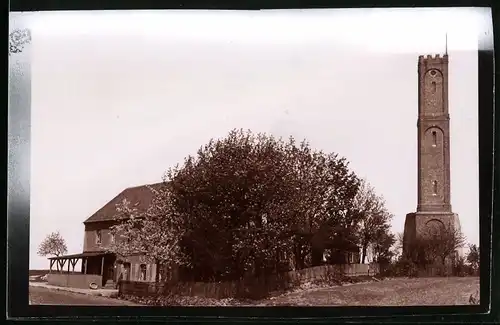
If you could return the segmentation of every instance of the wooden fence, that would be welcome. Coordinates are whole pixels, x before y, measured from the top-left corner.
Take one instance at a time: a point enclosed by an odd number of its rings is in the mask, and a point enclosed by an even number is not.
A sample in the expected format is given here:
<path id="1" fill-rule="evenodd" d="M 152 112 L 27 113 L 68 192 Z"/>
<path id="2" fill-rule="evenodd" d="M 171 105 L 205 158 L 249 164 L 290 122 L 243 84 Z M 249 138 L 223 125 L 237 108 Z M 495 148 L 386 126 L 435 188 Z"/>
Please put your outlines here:
<path id="1" fill-rule="evenodd" d="M 347 276 L 351 277 L 362 276 L 372 276 L 379 273 L 379 266 L 376 264 L 348 264 L 344 265 L 326 265 L 288 272 L 281 274 L 258 278 L 243 279 L 238 281 L 218 282 L 207 283 L 201 282 L 189 282 L 165 283 L 156 284 L 149 282 L 121 281 L 119 285 L 119 293 L 125 295 L 146 296 L 153 295 L 157 293 L 168 294 L 174 294 L 186 296 L 197 296 L 218 299 L 232 297 L 259 298 L 264 296 L 273 291 L 278 291 L 288 289 L 301 283 L 309 282 L 317 280 L 326 280 L 341 276 Z"/>

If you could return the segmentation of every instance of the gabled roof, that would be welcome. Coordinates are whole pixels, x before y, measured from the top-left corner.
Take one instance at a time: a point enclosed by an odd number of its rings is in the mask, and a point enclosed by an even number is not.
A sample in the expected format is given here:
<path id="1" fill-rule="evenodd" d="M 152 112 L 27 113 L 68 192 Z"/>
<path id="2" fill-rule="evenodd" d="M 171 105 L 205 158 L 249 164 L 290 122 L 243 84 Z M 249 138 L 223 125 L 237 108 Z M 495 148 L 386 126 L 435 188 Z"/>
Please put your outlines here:
<path id="1" fill-rule="evenodd" d="M 136 207 L 139 212 L 146 212 L 150 205 L 154 196 L 152 191 L 147 187 L 149 186 L 153 188 L 160 188 L 165 185 L 163 182 L 159 183 L 127 188 L 110 201 L 90 217 L 84 221 L 84 224 L 96 222 L 109 221 L 113 220 L 117 214 L 116 205 L 126 199 L 132 204 L 131 205 Z"/>

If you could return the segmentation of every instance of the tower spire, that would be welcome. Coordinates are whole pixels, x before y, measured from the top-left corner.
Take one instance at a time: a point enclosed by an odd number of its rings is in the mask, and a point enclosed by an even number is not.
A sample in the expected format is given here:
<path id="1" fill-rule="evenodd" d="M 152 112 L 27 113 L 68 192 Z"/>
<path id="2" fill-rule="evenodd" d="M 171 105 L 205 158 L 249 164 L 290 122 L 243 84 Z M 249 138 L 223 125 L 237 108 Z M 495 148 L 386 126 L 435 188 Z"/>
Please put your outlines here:
<path id="1" fill-rule="evenodd" d="M 445 35 L 445 54 L 447 57 L 448 53 L 447 40 L 447 32 Z"/>

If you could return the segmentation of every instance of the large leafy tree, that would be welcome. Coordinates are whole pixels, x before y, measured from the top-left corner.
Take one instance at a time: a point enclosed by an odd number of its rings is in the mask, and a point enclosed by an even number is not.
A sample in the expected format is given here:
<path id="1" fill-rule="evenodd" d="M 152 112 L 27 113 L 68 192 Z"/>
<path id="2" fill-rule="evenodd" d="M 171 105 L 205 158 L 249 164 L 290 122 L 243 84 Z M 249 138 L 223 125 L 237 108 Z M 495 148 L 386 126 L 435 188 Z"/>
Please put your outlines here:
<path id="1" fill-rule="evenodd" d="M 224 139 L 212 140 L 198 150 L 196 157 L 188 156 L 183 163 L 168 170 L 165 176 L 164 185 L 159 188 L 151 188 L 155 193 L 153 203 L 147 213 L 139 213 L 130 202 L 125 201 L 118 205 L 117 224 L 111 228 L 117 239 L 109 249 L 122 256 L 142 253 L 146 259 L 162 265 L 180 264 L 192 279 L 207 281 L 240 278 L 246 275 L 258 276 L 286 270 L 291 267 L 302 268 L 321 264 L 326 251 L 330 253 L 330 262 L 342 263 L 346 251 L 356 251 L 361 237 L 358 233 L 364 220 L 371 220 L 357 202 L 360 191 L 360 180 L 349 169 L 347 160 L 333 153 L 329 154 L 311 149 L 307 141 L 297 144 L 292 137 L 286 141 L 264 134 L 233 130 Z M 385 227 L 378 227 L 370 242 L 379 242 L 379 256 L 388 253 L 384 249 L 393 238 L 384 233 Z"/>
<path id="2" fill-rule="evenodd" d="M 183 165 L 170 169 L 167 174 L 171 186 L 174 208 L 183 219 L 186 232 L 182 242 L 183 252 L 189 257 L 192 270 L 199 277 L 205 280 L 239 277 L 246 273 L 260 274 L 268 269 L 277 267 L 278 261 L 276 254 L 287 254 L 291 240 L 289 233 L 291 220 L 289 210 L 289 201 L 293 189 L 289 186 L 291 177 L 285 163 L 287 159 L 283 142 L 272 137 L 234 130 L 225 139 L 212 140 L 198 151 L 197 157 L 188 157 Z"/>
<path id="3" fill-rule="evenodd" d="M 346 214 L 350 207 L 349 203 L 356 193 L 357 179 L 348 169 L 346 161 L 333 154 L 329 155 L 311 150 L 306 142 L 299 145 L 291 138 L 287 141 L 263 134 L 254 134 L 250 131 L 232 130 L 225 139 L 213 140 L 199 150 L 196 157 L 188 157 L 183 165 L 170 169 L 167 175 L 172 192 L 174 210 L 180 214 L 186 231 L 181 247 L 190 260 L 192 271 L 204 280 L 241 277 L 248 273 L 257 276 L 289 267 L 292 259 L 303 265 L 309 252 L 313 263 L 321 259 L 323 251 L 329 243 L 331 229 L 342 227 L 347 228 L 352 222 L 346 222 Z"/>

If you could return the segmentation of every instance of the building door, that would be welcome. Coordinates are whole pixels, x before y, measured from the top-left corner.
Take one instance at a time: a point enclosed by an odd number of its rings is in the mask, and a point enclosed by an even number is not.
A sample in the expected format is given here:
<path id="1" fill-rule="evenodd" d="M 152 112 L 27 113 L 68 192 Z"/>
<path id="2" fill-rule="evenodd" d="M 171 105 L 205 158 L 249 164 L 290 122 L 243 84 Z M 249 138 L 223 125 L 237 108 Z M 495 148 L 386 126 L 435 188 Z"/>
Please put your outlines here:
<path id="1" fill-rule="evenodd" d="M 107 269 L 107 277 L 105 277 L 109 280 L 112 280 L 114 283 L 115 278 L 114 277 L 115 272 L 114 271 L 115 266 L 113 262 L 112 264 L 109 265 Z"/>
<path id="2" fill-rule="evenodd" d="M 127 262 L 128 263 L 124 263 L 123 266 L 124 270 L 123 271 L 123 280 L 128 281 L 130 281 L 131 264 Z"/>

